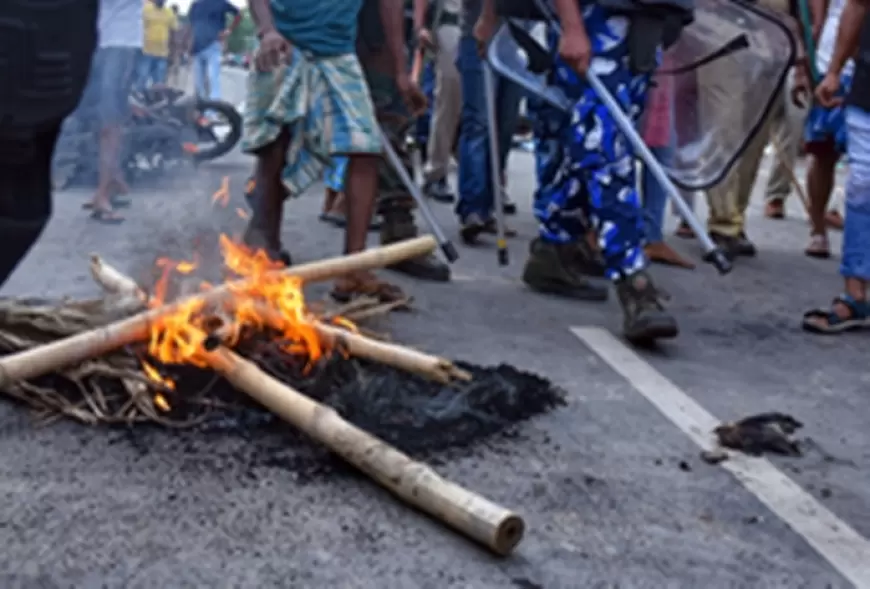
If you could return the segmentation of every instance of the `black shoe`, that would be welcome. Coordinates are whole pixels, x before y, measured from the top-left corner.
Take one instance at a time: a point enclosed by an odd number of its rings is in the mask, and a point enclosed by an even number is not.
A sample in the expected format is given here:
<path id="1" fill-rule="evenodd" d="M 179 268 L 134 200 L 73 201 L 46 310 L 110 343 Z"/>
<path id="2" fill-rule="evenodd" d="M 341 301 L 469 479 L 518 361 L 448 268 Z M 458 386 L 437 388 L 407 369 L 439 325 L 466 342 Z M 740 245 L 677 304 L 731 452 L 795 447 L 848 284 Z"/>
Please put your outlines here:
<path id="1" fill-rule="evenodd" d="M 674 317 L 665 311 L 661 303 L 661 294 L 656 288 L 646 272 L 638 272 L 617 282 L 617 292 L 624 314 L 624 335 L 630 343 L 641 346 L 649 345 L 660 339 L 675 338 L 679 332 L 677 323 Z"/>
<path id="2" fill-rule="evenodd" d="M 487 223 L 478 213 L 472 213 L 460 220 L 460 236 L 463 242 L 467 245 L 475 245 L 479 236 L 487 231 Z"/>
<path id="3" fill-rule="evenodd" d="M 572 259 L 577 272 L 584 275 L 597 278 L 604 278 L 606 269 L 603 259 L 599 253 L 593 250 L 585 240 L 586 239 L 582 239 L 574 244 L 574 251 Z"/>
<path id="4" fill-rule="evenodd" d="M 530 254 L 523 271 L 523 281 L 531 288 L 536 291 L 584 301 L 605 301 L 608 297 L 608 287 L 594 284 L 577 272 L 574 260 L 575 251 L 574 244 L 554 244 L 535 239 L 530 246 Z"/>
<path id="5" fill-rule="evenodd" d="M 450 189 L 446 178 L 442 178 L 442 179 L 426 183 L 424 187 L 424 193 L 430 198 L 440 203 L 451 204 L 455 201 L 455 196 Z"/>
<path id="6" fill-rule="evenodd" d="M 757 249 L 754 243 L 750 241 L 745 232 L 741 232 L 736 241 L 736 253 L 738 256 L 749 257 L 755 257 L 757 254 Z"/>
<path id="7" fill-rule="evenodd" d="M 710 232 L 710 238 L 714 243 L 723 253 L 726 258 L 730 261 L 734 261 L 737 256 L 738 256 L 739 242 L 738 238 L 714 232 Z"/>
<path id="8" fill-rule="evenodd" d="M 416 237 L 418 233 L 412 211 L 407 204 L 391 205 L 382 203 L 380 207 L 382 219 L 382 223 L 380 236 L 382 245 L 387 245 Z M 403 273 L 415 278 L 437 282 L 448 282 L 451 277 L 450 267 L 434 255 L 430 254 L 423 256 L 403 261 L 387 267 L 391 270 Z"/>
<path id="9" fill-rule="evenodd" d="M 503 203 L 504 213 L 507 215 L 515 215 L 517 212 L 517 208 L 516 204 L 509 196 L 505 191 L 503 194 Z"/>

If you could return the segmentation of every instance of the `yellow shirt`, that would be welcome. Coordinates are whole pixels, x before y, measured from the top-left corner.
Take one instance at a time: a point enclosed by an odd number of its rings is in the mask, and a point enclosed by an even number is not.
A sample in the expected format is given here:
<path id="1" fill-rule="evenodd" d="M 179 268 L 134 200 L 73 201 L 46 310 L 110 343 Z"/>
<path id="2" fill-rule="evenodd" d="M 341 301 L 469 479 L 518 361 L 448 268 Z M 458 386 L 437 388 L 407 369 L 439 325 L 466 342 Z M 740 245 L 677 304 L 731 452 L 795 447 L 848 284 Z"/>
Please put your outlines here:
<path id="1" fill-rule="evenodd" d="M 158 8 L 152 1 L 147 1 L 143 10 L 144 34 L 143 54 L 158 57 L 168 57 L 170 52 L 170 42 L 171 32 L 176 30 L 178 26 L 177 18 L 171 8 L 165 6 Z"/>

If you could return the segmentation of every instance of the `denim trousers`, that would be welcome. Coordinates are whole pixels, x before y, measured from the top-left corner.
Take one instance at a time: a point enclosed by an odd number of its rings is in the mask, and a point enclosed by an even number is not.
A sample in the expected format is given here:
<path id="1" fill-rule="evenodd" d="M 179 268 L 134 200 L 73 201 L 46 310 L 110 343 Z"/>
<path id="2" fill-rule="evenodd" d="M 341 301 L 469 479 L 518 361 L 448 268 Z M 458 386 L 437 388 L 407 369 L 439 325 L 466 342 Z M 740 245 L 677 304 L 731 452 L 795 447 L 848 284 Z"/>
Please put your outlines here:
<path id="1" fill-rule="evenodd" d="M 845 190 L 845 218 L 840 273 L 845 278 L 857 278 L 870 282 L 870 112 L 849 105 L 846 110 L 845 117 L 848 137 L 847 150 L 849 161 L 849 173 Z"/>
<path id="2" fill-rule="evenodd" d="M 143 53 L 139 57 L 137 66 L 135 89 L 141 90 L 147 87 L 151 84 L 165 84 L 168 70 L 168 58 L 149 55 Z"/>
<path id="3" fill-rule="evenodd" d="M 221 70 L 222 45 L 218 40 L 193 56 L 194 83 L 197 96 L 214 100 L 221 100 L 221 94 L 220 78 Z"/>
<path id="4" fill-rule="evenodd" d="M 455 213 L 462 219 L 473 213 L 487 219 L 491 217 L 494 205 L 494 190 L 501 187 L 492 187 L 487 112 L 484 88 L 484 64 L 478 53 L 477 41 L 471 36 L 467 35 L 460 40 L 457 64 L 460 73 L 462 86 L 462 108 L 460 120 L 459 159 L 459 198 Z M 519 107 L 523 94 L 521 87 L 501 78 L 495 78 L 495 102 L 499 143 L 500 170 L 504 170 L 519 116 Z"/>

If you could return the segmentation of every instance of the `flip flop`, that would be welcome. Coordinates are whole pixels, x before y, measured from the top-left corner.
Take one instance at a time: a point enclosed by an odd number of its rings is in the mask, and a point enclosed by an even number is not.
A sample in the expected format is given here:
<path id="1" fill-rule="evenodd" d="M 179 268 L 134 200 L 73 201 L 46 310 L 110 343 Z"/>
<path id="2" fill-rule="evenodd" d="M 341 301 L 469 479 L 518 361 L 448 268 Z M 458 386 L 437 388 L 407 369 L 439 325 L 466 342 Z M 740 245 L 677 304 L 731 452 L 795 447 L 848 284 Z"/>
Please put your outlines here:
<path id="1" fill-rule="evenodd" d="M 118 209 L 127 208 L 131 206 L 132 202 L 130 199 L 121 198 L 117 197 L 113 197 L 109 199 L 113 209 Z M 94 210 L 94 203 L 91 201 L 83 203 L 82 209 L 87 210 Z"/>
<path id="2" fill-rule="evenodd" d="M 92 220 L 107 225 L 119 225 L 126 221 L 124 217 L 115 216 L 115 210 L 109 210 L 94 208 L 89 217 Z"/>
<path id="3" fill-rule="evenodd" d="M 810 235 L 810 242 L 806 248 L 804 253 L 809 257 L 820 259 L 828 259 L 831 255 L 829 243 L 825 235 Z"/>

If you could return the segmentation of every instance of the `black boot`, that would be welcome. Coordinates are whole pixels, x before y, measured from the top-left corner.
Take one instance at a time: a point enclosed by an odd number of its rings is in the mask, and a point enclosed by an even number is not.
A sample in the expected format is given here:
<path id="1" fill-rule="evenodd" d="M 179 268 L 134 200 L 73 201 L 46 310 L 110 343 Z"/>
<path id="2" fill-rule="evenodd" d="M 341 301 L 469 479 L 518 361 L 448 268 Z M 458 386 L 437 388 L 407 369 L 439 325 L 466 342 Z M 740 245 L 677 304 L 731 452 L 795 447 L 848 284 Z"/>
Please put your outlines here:
<path id="1" fill-rule="evenodd" d="M 605 301 L 609 295 L 607 287 L 591 283 L 578 272 L 576 262 L 576 244 L 554 244 L 535 239 L 530 246 L 530 254 L 523 271 L 523 280 L 532 290 L 585 301 Z"/>
<path id="2" fill-rule="evenodd" d="M 381 203 L 380 209 L 382 220 L 380 236 L 382 245 L 387 245 L 413 238 L 418 236 L 418 230 L 414 219 L 413 212 L 409 203 L 398 202 L 396 203 Z M 389 267 L 389 269 L 400 272 L 419 279 L 441 282 L 448 282 L 450 278 L 450 267 L 433 255 L 428 255 L 403 261 Z"/>
<path id="3" fill-rule="evenodd" d="M 601 278 L 605 277 L 605 265 L 602 256 L 589 245 L 584 238 L 574 244 L 574 251 L 572 255 L 572 259 L 576 269 L 580 274 L 597 278 Z"/>
<path id="4" fill-rule="evenodd" d="M 661 303 L 661 294 L 653 284 L 647 272 L 640 271 L 619 281 L 616 286 L 618 297 L 624 313 L 624 335 L 629 342 L 636 345 L 650 345 L 659 339 L 672 338 L 678 336 L 678 326 L 674 317 L 665 311 Z"/>

